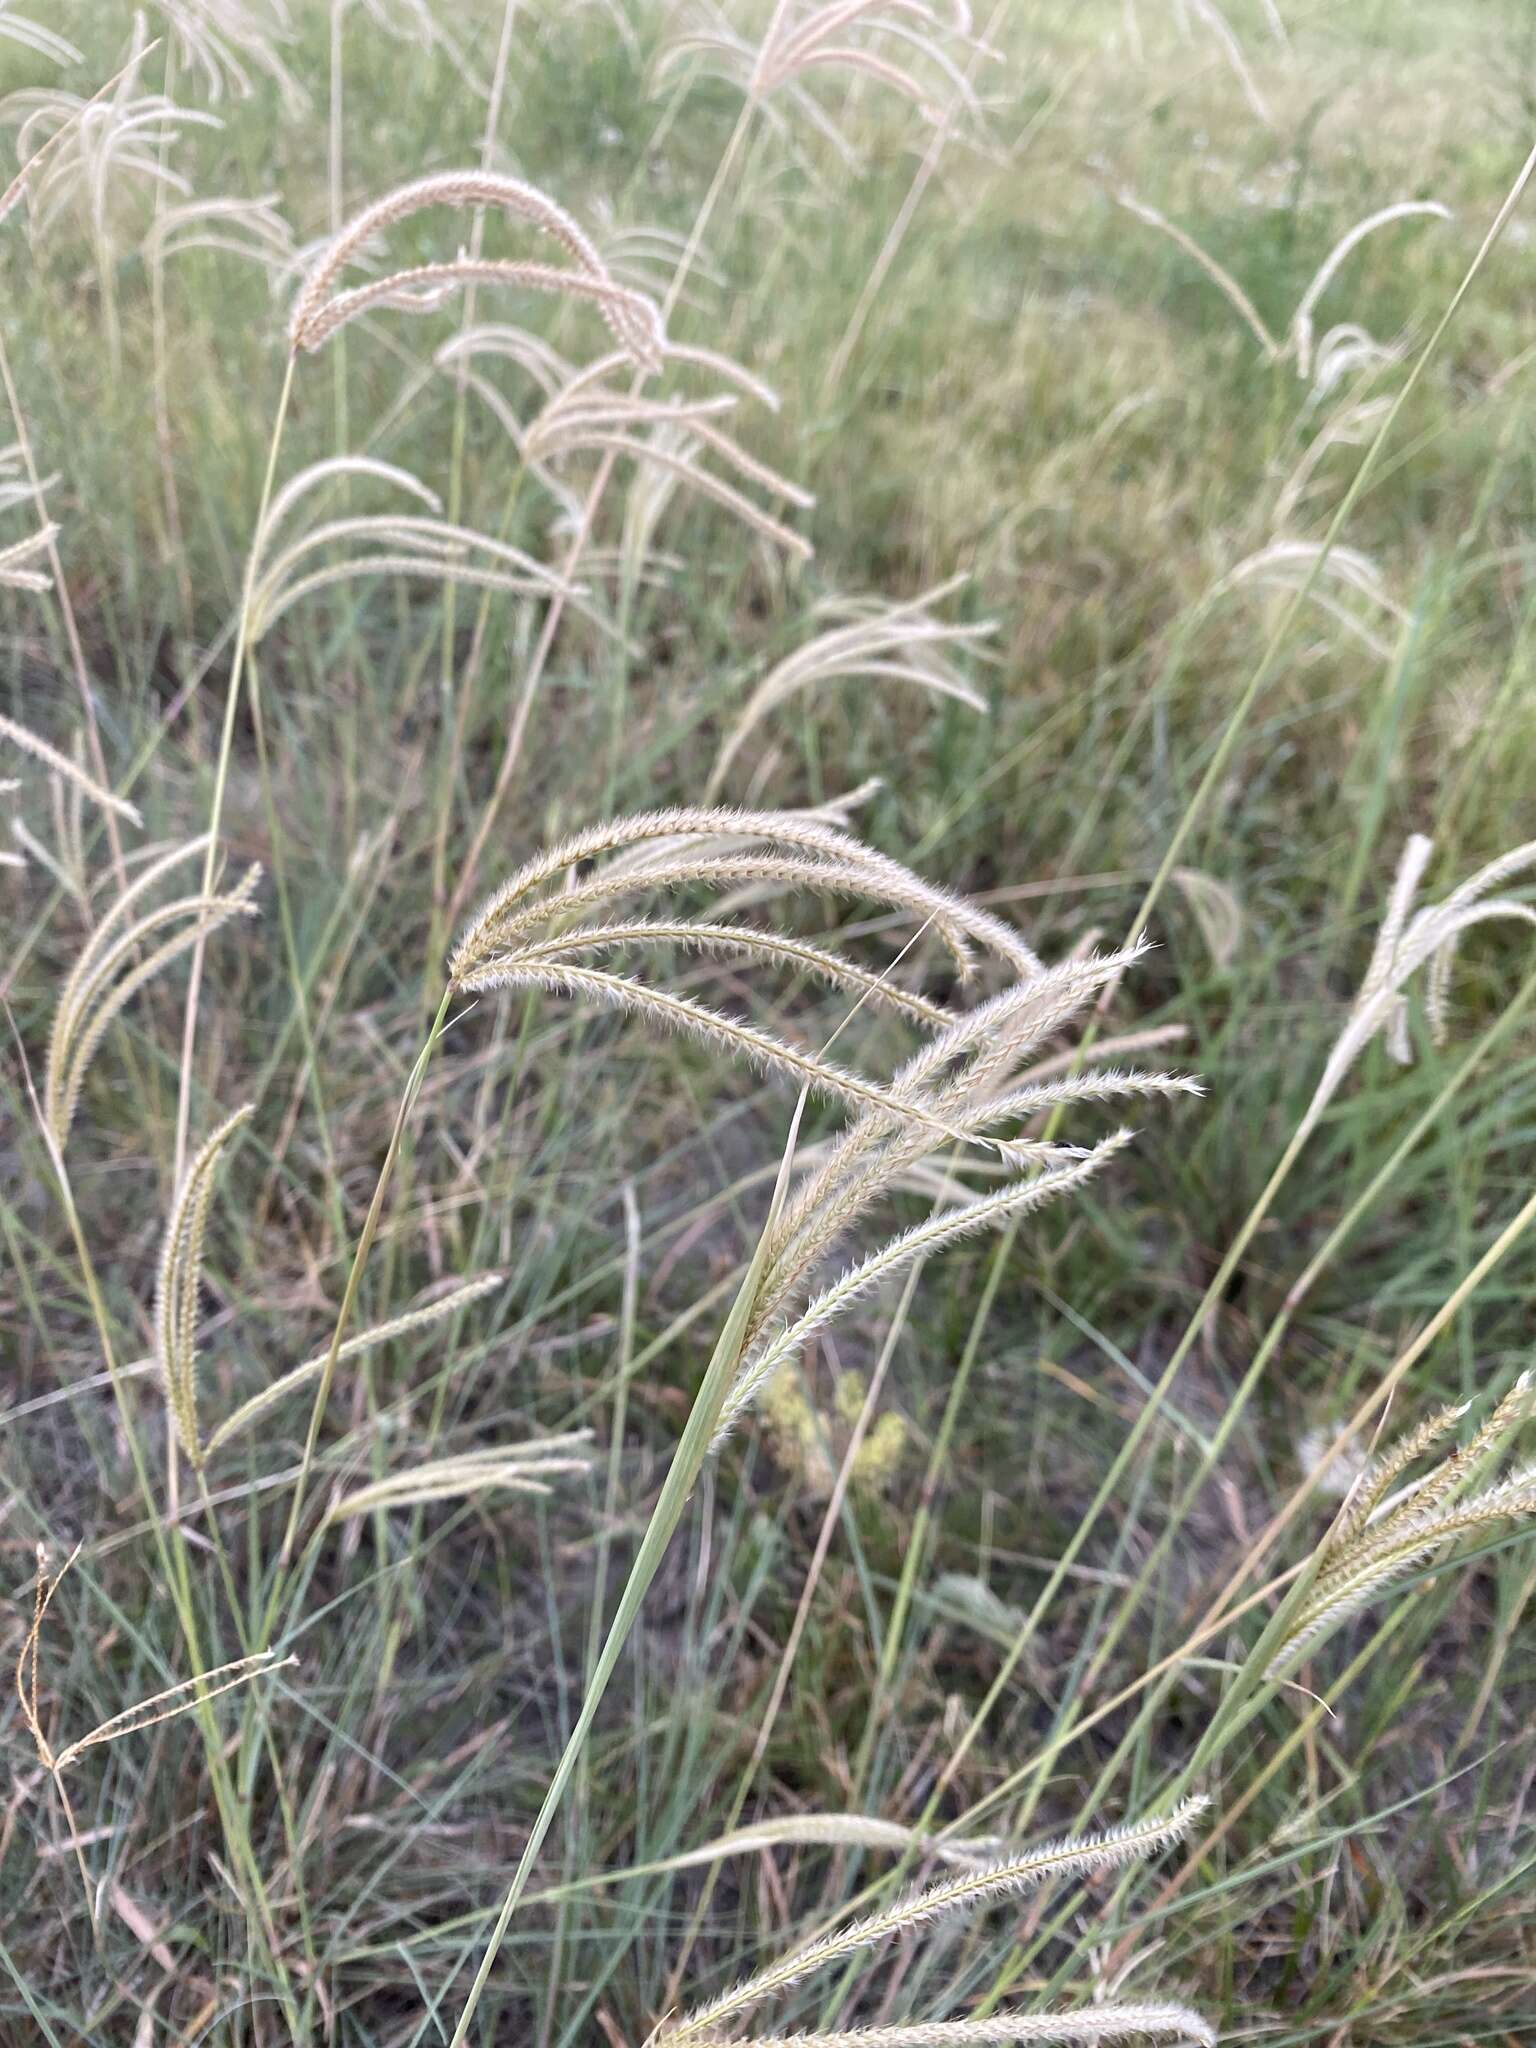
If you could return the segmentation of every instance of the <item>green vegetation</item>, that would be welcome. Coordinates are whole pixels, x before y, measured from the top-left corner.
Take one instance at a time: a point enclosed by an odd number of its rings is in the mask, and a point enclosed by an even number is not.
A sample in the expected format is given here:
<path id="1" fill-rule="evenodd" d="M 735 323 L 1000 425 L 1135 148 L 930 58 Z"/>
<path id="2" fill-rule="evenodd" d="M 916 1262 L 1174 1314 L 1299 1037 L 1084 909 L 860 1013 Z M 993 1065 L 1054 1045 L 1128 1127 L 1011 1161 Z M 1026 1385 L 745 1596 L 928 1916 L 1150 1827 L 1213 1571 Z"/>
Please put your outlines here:
<path id="1" fill-rule="evenodd" d="M 585 0 L 278 0 L 39 0 L 0 10 L 0 117 L 30 171 L 1 227 L 0 746 L 0 1391 L 9 1632 L 0 1835 L 0 2041 L 116 2044 L 826 2042 L 1222 2037 L 1273 2044 L 1535 2042 L 1531 1423 L 1536 707 L 1529 174 L 1536 42 L 1518 0 L 1338 8 L 1094 0 L 955 9 Z M 419 177 L 470 171 L 465 187 L 407 203 L 328 277 L 343 225 Z M 659 842 L 594 829 L 664 810 Z"/>

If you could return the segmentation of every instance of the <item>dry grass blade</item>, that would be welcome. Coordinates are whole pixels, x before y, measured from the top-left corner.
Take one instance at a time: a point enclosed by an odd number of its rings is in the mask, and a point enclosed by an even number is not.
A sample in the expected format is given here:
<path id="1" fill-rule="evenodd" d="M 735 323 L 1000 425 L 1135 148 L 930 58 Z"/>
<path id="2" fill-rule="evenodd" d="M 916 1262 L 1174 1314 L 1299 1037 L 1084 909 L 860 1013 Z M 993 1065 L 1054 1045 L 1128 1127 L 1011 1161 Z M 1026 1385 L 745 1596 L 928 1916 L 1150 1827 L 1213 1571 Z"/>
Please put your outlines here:
<path id="1" fill-rule="evenodd" d="M 428 309 L 442 302 L 442 294 L 472 283 L 497 282 L 583 298 L 597 305 L 620 347 L 637 367 L 656 368 L 663 342 L 660 317 L 652 301 L 612 278 L 595 244 L 569 213 L 536 187 L 521 180 L 487 171 L 442 172 L 410 181 L 363 210 L 341 230 L 303 284 L 290 319 L 290 340 L 295 351 L 317 349 L 345 322 L 371 306 L 389 302 Z M 376 236 L 425 209 L 440 206 L 492 209 L 556 241 L 572 259 L 572 267 L 468 258 L 407 268 L 349 291 L 335 292 L 338 279 Z"/>
<path id="2" fill-rule="evenodd" d="M 443 1320 L 502 1285 L 502 1275 L 493 1271 L 461 1285 L 438 1298 L 345 1339 L 336 1354 L 338 1365 Z M 301 1388 L 312 1384 L 323 1373 L 329 1353 L 323 1351 L 287 1372 L 238 1407 L 210 1432 L 203 1450 L 209 1457 Z"/>
<path id="3" fill-rule="evenodd" d="M 860 1951 L 956 1912 L 973 1910 L 1045 1885 L 1123 1867 L 1184 1839 L 1209 1802 L 1197 1796 L 1182 1802 L 1170 1815 L 1124 1826 L 1101 1834 L 1065 1838 L 908 1893 L 887 1908 L 797 1948 L 731 1990 L 658 2030 L 657 2043 L 706 2042 L 719 2037 L 729 2022 L 809 1976 Z"/>

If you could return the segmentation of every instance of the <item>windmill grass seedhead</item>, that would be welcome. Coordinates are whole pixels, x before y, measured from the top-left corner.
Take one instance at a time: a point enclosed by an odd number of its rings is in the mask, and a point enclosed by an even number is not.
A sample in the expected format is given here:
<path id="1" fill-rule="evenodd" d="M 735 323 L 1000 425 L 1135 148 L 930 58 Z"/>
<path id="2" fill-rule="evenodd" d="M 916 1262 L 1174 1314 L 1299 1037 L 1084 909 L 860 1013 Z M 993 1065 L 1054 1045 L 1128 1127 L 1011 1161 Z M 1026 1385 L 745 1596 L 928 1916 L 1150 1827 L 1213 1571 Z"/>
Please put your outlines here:
<path id="1" fill-rule="evenodd" d="M 379 304 L 414 312 L 435 311 L 450 293 L 472 283 L 500 284 L 586 300 L 597 307 L 625 356 L 639 368 L 658 368 L 663 344 L 661 317 L 652 300 L 613 278 L 592 240 L 558 203 L 527 182 L 492 172 L 466 171 L 428 175 L 400 187 L 365 209 L 343 228 L 311 271 L 296 300 L 290 322 L 290 340 L 294 351 L 316 350 L 351 319 Z M 557 242 L 572 260 L 568 266 L 465 256 L 404 269 L 348 290 L 335 290 L 344 271 L 378 234 L 425 209 L 436 206 L 491 208 Z"/>
<path id="2" fill-rule="evenodd" d="M 970 970 L 973 944 L 983 944 L 1017 971 L 1032 971 L 1035 958 L 1007 927 L 835 828 L 785 814 L 682 807 L 590 828 L 531 861 L 488 899 L 465 930 L 448 963 L 451 982 L 465 992 L 533 988 L 593 998 L 724 1049 L 827 1096 L 860 1106 L 883 1105 L 903 1120 L 932 1121 L 921 1104 L 898 1104 L 880 1086 L 753 1026 L 723 1016 L 691 998 L 585 963 L 615 950 L 693 947 L 792 967 L 934 1027 L 944 1015 L 936 1006 L 821 946 L 717 917 L 614 918 L 631 898 L 730 886 L 765 886 L 778 895 L 808 892 L 881 901 L 934 928 L 963 972 Z M 757 844 L 759 852 L 715 852 L 710 841 Z M 558 886 L 571 870 L 604 860 L 587 879 Z M 614 854 L 644 851 L 657 856 L 642 863 L 614 863 Z"/>
<path id="3" fill-rule="evenodd" d="M 981 107 L 968 71 L 996 54 L 974 38 L 969 10 L 961 0 L 947 6 L 923 0 L 824 0 L 824 4 L 776 6 L 761 41 L 753 41 L 717 6 L 699 10 L 698 26 L 676 39 L 662 57 L 662 72 L 696 57 L 762 106 L 780 97 L 849 159 L 854 153 L 838 121 L 808 87 L 817 79 L 841 74 L 844 85 L 865 77 L 901 96 L 933 124 L 952 122 L 958 114 L 976 115 Z"/>
<path id="4" fill-rule="evenodd" d="M 1536 1466 L 1528 1466 L 1475 1492 L 1466 1491 L 1488 1460 L 1503 1448 L 1532 1414 L 1532 1373 L 1523 1372 L 1469 1440 L 1412 1483 L 1399 1483 L 1452 1433 L 1467 1411 L 1466 1405 L 1447 1408 L 1429 1417 L 1364 1469 L 1320 1552 L 1320 1567 L 1295 1614 L 1271 1670 L 1283 1676 L 1339 1626 L 1377 1600 L 1419 1566 L 1446 1554 L 1463 1538 L 1536 1517 Z"/>
<path id="5" fill-rule="evenodd" d="M 132 915 L 137 907 L 176 867 L 208 849 L 206 836 L 154 858 L 100 919 L 64 983 L 58 999 L 48 1048 L 43 1106 L 45 1120 L 53 1142 L 62 1150 L 69 1134 L 85 1077 L 111 1023 L 138 991 L 196 943 L 232 917 L 254 915 L 254 894 L 261 875 L 260 864 L 252 864 L 234 888 L 223 893 L 186 895 Z"/>
<path id="6" fill-rule="evenodd" d="M 439 496 L 408 470 L 374 457 L 342 456 L 323 459 L 299 472 L 274 496 L 253 542 L 248 631 L 255 645 L 292 606 L 321 591 L 361 577 L 389 575 L 471 585 L 516 596 L 560 597 L 602 629 L 612 631 L 586 602 L 586 587 L 569 583 L 523 551 L 478 530 L 446 519 Z M 314 520 L 313 500 L 340 480 L 379 482 L 408 495 L 427 509 Z"/>
<path id="7" fill-rule="evenodd" d="M 839 680 L 861 677 L 912 684 L 933 695 L 953 699 L 980 713 L 987 703 L 952 659 L 958 649 L 974 649 L 996 631 L 992 620 L 965 624 L 944 622 L 933 609 L 970 581 L 964 573 L 913 599 L 893 604 L 876 599 L 833 598 L 816 607 L 816 617 L 841 619 L 773 667 L 753 692 L 721 746 L 706 787 L 706 800 L 716 797 L 740 748 L 762 720 L 798 694 Z"/>
<path id="8" fill-rule="evenodd" d="M 1209 1802 L 1198 1796 L 1184 1801 L 1168 1817 L 1135 1823 L 1100 1834 L 1065 1838 L 948 1876 L 931 1885 L 910 1891 L 890 1906 L 801 1945 L 730 1990 L 685 2015 L 663 2021 L 652 2034 L 653 2048 L 702 2047 L 735 2039 L 743 2018 L 766 2000 L 867 1949 L 961 1911 L 967 1912 L 1035 1891 L 1045 1885 L 1115 1871 L 1184 1839 Z M 1097 2031 L 1116 2032 L 1111 2008 L 1094 2007 L 1091 2015 L 996 2015 L 981 2024 L 993 2030 L 945 2035 L 946 2022 L 918 2022 L 891 2029 L 852 2029 L 838 2034 L 774 2037 L 808 2044 L 825 2040 L 849 2045 L 932 2040 L 1080 2039 Z M 1215 2039 L 1206 2024 L 1180 2007 L 1126 2008 L 1163 2017 L 1162 2024 L 1142 2024 L 1140 2031 L 1185 2032 L 1206 2043 Z M 1119 2025 L 1120 2033 L 1139 2031 L 1135 2020 Z"/>
<path id="9" fill-rule="evenodd" d="M 0 113 L 17 123 L 16 152 L 22 167 L 32 166 L 25 184 L 34 239 L 52 238 L 72 216 L 85 232 L 99 257 L 116 251 L 145 224 L 147 204 L 157 187 L 187 198 L 192 187 L 169 161 L 176 143 L 187 129 L 221 127 L 210 113 L 178 106 L 161 93 L 138 91 L 142 38 L 112 89 L 88 100 L 55 88 L 26 89 L 8 96 Z"/>
<path id="10" fill-rule="evenodd" d="M 292 230 L 279 211 L 276 193 L 255 199 L 225 198 L 195 199 L 160 209 L 145 242 L 145 255 L 155 262 L 199 252 L 229 254 L 261 265 L 273 287 L 291 270 L 294 258 Z"/>
<path id="11" fill-rule="evenodd" d="M 1536 867 L 1536 841 L 1525 842 L 1488 863 L 1439 902 L 1414 911 L 1414 901 L 1434 847 L 1431 839 L 1414 834 L 1405 845 L 1366 974 L 1345 1026 L 1332 1051 L 1306 1118 L 1312 1119 L 1368 1045 L 1378 1035 L 1384 1036 L 1391 1055 L 1405 1065 L 1411 1059 L 1406 988 L 1420 969 L 1426 968 L 1425 1009 L 1434 1042 L 1443 1043 L 1447 1032 L 1450 979 L 1462 935 L 1483 923 L 1508 920 L 1536 925 L 1536 908 L 1495 892 L 1504 883 Z"/>
<path id="12" fill-rule="evenodd" d="M 328 1511 L 328 1519 L 335 1521 L 379 1511 L 501 1493 L 547 1498 L 553 1491 L 552 1479 L 589 1471 L 593 1461 L 584 1448 L 592 1441 L 593 1431 L 583 1429 L 516 1444 L 504 1444 L 418 1463 L 337 1497 Z"/>
<path id="13" fill-rule="evenodd" d="M 1384 225 L 1407 218 L 1428 216 L 1448 221 L 1451 211 L 1436 201 L 1404 201 L 1377 211 L 1361 220 L 1337 241 L 1313 276 L 1297 304 L 1283 340 L 1272 333 L 1237 280 L 1188 233 L 1129 191 L 1120 191 L 1116 200 L 1124 209 L 1174 242 L 1211 279 L 1253 334 L 1267 360 L 1278 363 L 1293 359 L 1298 376 L 1305 380 L 1321 375 L 1314 348 L 1314 317 L 1318 303 L 1349 255 L 1370 235 Z M 1360 347 L 1365 343 L 1380 356 L 1390 354 L 1372 342 L 1364 327 L 1331 329 L 1327 340 L 1339 346 L 1338 337 L 1350 336 L 1356 349 L 1356 361 L 1367 360 Z M 1338 379 L 1339 362 L 1330 359 L 1326 389 Z"/>
<path id="14" fill-rule="evenodd" d="M 1027 1137 L 1019 1127 L 1067 1107 L 1195 1088 L 1187 1077 L 1111 1069 L 1055 1077 L 1033 1074 L 1027 1062 L 1145 948 L 1071 960 L 1047 971 L 1010 928 L 828 824 L 791 814 L 697 807 L 655 812 L 590 828 L 529 862 L 485 901 L 449 958 L 450 985 L 465 992 L 529 989 L 587 997 L 720 1048 L 844 1104 L 856 1117 L 791 1197 L 769 1232 L 739 1364 L 716 1417 L 718 1446 L 784 1364 L 871 1291 L 960 1237 L 1019 1218 L 1083 1184 L 1130 1139 L 1121 1131 L 1086 1149 Z M 707 950 L 789 968 L 899 1012 L 927 1038 L 890 1081 L 873 1080 L 650 982 L 586 964 L 616 950 Z M 822 946 L 708 912 L 615 916 L 638 897 L 747 886 L 777 895 L 801 891 L 880 900 L 935 931 L 965 974 L 980 947 L 1014 977 L 1002 992 L 957 1015 Z M 1008 1176 L 1001 1187 L 942 1209 L 850 1268 L 835 1283 L 807 1300 L 816 1270 L 857 1221 L 943 1145 L 984 1150 L 1002 1160 Z"/>
<path id="15" fill-rule="evenodd" d="M 777 411 L 777 396 L 749 371 L 715 351 L 662 342 L 659 368 L 706 373 L 717 387 L 698 396 L 639 394 L 627 383 L 614 381 L 633 361 L 626 352 L 613 353 L 575 371 L 535 339 L 498 326 L 469 332 L 444 348 L 438 360 L 445 365 L 461 364 L 484 351 L 513 361 L 539 385 L 546 402 L 526 425 L 493 383 L 473 372 L 471 386 L 495 413 L 519 453 L 574 518 L 579 515 L 580 498 L 562 481 L 560 466 L 575 456 L 626 457 L 642 468 L 653 468 L 725 508 L 744 524 L 803 560 L 811 557 L 811 545 L 746 493 L 750 489 L 808 510 L 815 497 L 749 453 L 721 423 L 746 396 Z M 707 466 L 712 456 L 725 475 Z"/>
<path id="16" fill-rule="evenodd" d="M 32 1624 L 23 1641 L 13 1676 L 23 1718 L 43 1766 L 57 1781 L 63 1771 L 86 1751 L 158 1725 L 266 1672 L 292 1667 L 298 1660 L 294 1654 L 280 1660 L 271 1648 L 219 1666 L 192 1679 L 182 1681 L 106 1719 L 84 1736 L 55 1752 L 46 1737 L 39 1709 L 39 1655 L 43 1624 L 52 1601 L 78 1557 L 82 1546 L 77 1545 L 51 1582 L 48 1576 L 46 1546 L 37 1546 L 37 1577 Z"/>
<path id="17" fill-rule="evenodd" d="M 61 35 L 55 31 L 16 11 L 9 0 L 0 0 L 0 40 L 6 40 L 61 64 L 79 63 L 83 61 L 81 53 Z"/>
<path id="18" fill-rule="evenodd" d="M 156 13 L 164 20 L 180 63 L 196 70 L 212 102 L 226 96 L 249 98 L 261 76 L 276 86 L 287 118 L 300 119 L 309 106 L 308 96 L 281 56 L 282 48 L 293 41 L 291 19 L 284 0 L 256 0 L 151 0 Z"/>

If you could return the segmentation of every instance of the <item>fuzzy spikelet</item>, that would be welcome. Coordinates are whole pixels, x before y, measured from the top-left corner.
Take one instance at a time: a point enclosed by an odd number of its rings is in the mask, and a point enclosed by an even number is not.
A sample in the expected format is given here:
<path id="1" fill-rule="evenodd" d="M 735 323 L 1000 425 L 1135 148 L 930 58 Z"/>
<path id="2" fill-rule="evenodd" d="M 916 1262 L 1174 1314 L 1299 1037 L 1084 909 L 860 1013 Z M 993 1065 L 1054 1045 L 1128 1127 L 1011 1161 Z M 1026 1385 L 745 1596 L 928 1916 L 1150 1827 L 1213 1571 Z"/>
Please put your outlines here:
<path id="1" fill-rule="evenodd" d="M 865 2028 L 755 2037 L 753 2048 L 983 2048 L 1021 2043 L 1101 2043 L 1119 2040 L 1174 2037 L 1200 2044 L 1200 2048 L 1215 2048 L 1217 2035 L 1209 2023 L 1191 2009 L 1172 2003 L 1115 2004 L 1066 2013 L 1030 2013 L 999 2011 L 983 2019 L 899 2023 Z M 701 2048 L 711 2048 L 708 2037 L 700 2037 Z"/>
<path id="2" fill-rule="evenodd" d="M 1460 1538 L 1536 1515 L 1536 1467 L 1530 1467 L 1464 1498 L 1463 1490 L 1485 1459 L 1494 1454 L 1530 1414 L 1532 1374 L 1522 1374 L 1467 1443 L 1449 1455 L 1417 1485 L 1405 1487 L 1394 1500 L 1386 1497 L 1393 1482 L 1444 1438 L 1466 1411 L 1451 1407 L 1427 1419 L 1368 1469 L 1324 1546 L 1319 1568 L 1273 1660 L 1271 1675 L 1282 1676 L 1338 1626 L 1365 1608 L 1416 1568 L 1448 1551 Z"/>
<path id="3" fill-rule="evenodd" d="M 222 894 L 190 896 L 162 904 L 129 922 L 130 909 L 176 866 L 207 847 L 206 837 L 174 849 L 151 863 L 99 921 L 64 984 L 56 1008 L 47 1057 L 43 1105 L 45 1120 L 54 1142 L 62 1149 L 68 1136 L 86 1074 L 109 1027 L 138 991 L 202 938 L 235 916 L 252 915 L 261 868 L 254 863 L 231 891 Z M 141 952 L 141 946 L 164 927 L 174 927 L 170 935 Z"/>
<path id="4" fill-rule="evenodd" d="M 1055 1882 L 1112 1870 L 1154 1854 L 1185 1837 L 1209 1801 L 1197 1796 L 1182 1802 L 1169 1817 L 1134 1823 L 1099 1834 L 1059 1839 L 1030 1852 L 948 1877 L 933 1885 L 910 1892 L 887 1908 L 806 1945 L 661 2031 L 657 2043 L 704 2043 L 717 2036 L 728 2021 L 834 1962 L 954 1911 L 974 1909 Z"/>
<path id="5" fill-rule="evenodd" d="M 753 692 L 720 748 L 705 793 L 711 799 L 724 784 L 733 760 L 760 722 L 798 694 L 844 679 L 868 677 L 914 685 L 931 694 L 959 701 L 978 713 L 986 709 L 986 699 L 970 685 L 953 660 L 953 650 L 983 642 L 996 630 L 992 621 L 953 626 L 936 617 L 933 607 L 962 587 L 969 578 L 961 575 L 911 600 L 896 604 L 846 600 L 817 607 L 824 616 L 842 616 L 847 622 L 823 632 L 775 666 Z"/>
<path id="6" fill-rule="evenodd" d="M 492 1271 L 458 1287 L 432 1301 L 347 1338 L 337 1351 L 337 1365 L 446 1319 L 502 1285 L 502 1275 Z M 329 1353 L 327 1349 L 280 1376 L 226 1417 L 209 1435 L 203 1450 L 208 1457 L 304 1386 L 312 1384 L 324 1370 Z"/>
<path id="7" fill-rule="evenodd" d="M 485 170 L 437 173 L 413 180 L 366 208 L 342 229 L 306 280 L 296 300 L 290 322 L 290 340 L 295 351 L 317 349 L 347 321 L 375 304 L 388 303 L 409 310 L 432 310 L 447 293 L 472 283 L 496 282 L 595 302 L 625 355 L 639 367 L 658 367 L 663 339 L 659 312 L 645 295 L 614 281 L 595 245 L 575 220 L 550 197 L 524 181 Z M 438 206 L 492 208 L 556 241 L 573 260 L 568 268 L 537 262 L 488 261 L 467 257 L 410 268 L 339 294 L 333 289 L 343 272 L 377 234 L 425 209 Z"/>
<path id="8" fill-rule="evenodd" d="M 586 829 L 526 864 L 487 899 L 466 928 L 448 966 L 455 981 L 496 951 L 499 931 L 525 899 L 572 868 L 650 840 L 746 839 L 808 852 L 827 861 L 829 867 L 858 868 L 870 883 L 878 881 L 892 892 L 890 901 L 907 901 L 926 916 L 965 972 L 971 965 L 970 941 L 985 947 L 1017 973 L 1031 975 L 1041 970 L 1039 960 L 1007 925 L 951 893 L 923 882 L 899 863 L 877 853 L 846 832 L 794 814 L 687 805 L 643 814 Z M 563 908 L 558 898 L 546 905 L 547 916 Z"/>
<path id="9" fill-rule="evenodd" d="M 194 1468 L 201 1468 L 205 1457 L 198 1420 L 196 1332 L 203 1246 L 217 1171 L 225 1148 L 253 1113 L 253 1105 L 245 1104 L 213 1132 L 193 1159 L 175 1199 L 166 1229 L 157 1278 L 154 1318 L 156 1350 L 167 1400 L 182 1451 Z"/>
<path id="10" fill-rule="evenodd" d="M 789 1328 L 744 1362 L 726 1398 L 716 1434 L 717 1447 L 730 1434 L 763 1387 L 821 1331 L 843 1316 L 858 1300 L 917 1261 L 966 1237 L 1026 1214 L 1081 1185 L 1130 1141 L 1131 1132 L 1119 1131 L 1093 1148 L 1083 1160 L 1042 1171 L 1037 1177 L 940 1213 L 892 1240 L 848 1270 L 836 1283 L 819 1294 Z"/>
<path id="11" fill-rule="evenodd" d="M 1019 1132 L 1016 1127 L 1076 1105 L 1195 1090 L 1188 1077 L 1116 1069 L 1046 1078 L 1026 1062 L 1146 948 L 1142 940 L 1111 956 L 1084 955 L 1047 970 L 1008 927 L 866 847 L 839 826 L 808 815 L 698 806 L 673 808 L 590 827 L 528 861 L 492 894 L 466 926 L 448 962 L 452 984 L 461 991 L 539 990 L 591 999 L 692 1037 L 848 1106 L 856 1114 L 771 1224 L 734 1379 L 724 1392 L 713 1442 L 717 1449 L 786 1362 L 882 1284 L 968 1235 L 1013 1221 L 1080 1187 L 1129 1141 L 1123 1130 L 1089 1148 Z M 663 947 L 735 954 L 747 960 L 789 967 L 903 1013 L 927 1035 L 889 1082 L 879 1082 L 655 983 L 586 963 L 594 954 Z M 932 925 L 963 968 L 981 946 L 1014 977 L 1002 991 L 960 1014 L 902 990 L 824 947 L 711 915 L 616 918 L 610 914 L 635 896 L 723 888 L 872 896 Z M 908 1186 L 945 1139 L 959 1150 L 985 1149 L 1011 1173 L 1002 1186 L 977 1195 L 951 1177 L 930 1220 L 892 1238 L 812 1298 L 813 1275 L 839 1241 L 881 1197 Z"/>
<path id="12" fill-rule="evenodd" d="M 376 1511 L 416 1506 L 443 1500 L 472 1498 L 490 1492 L 548 1496 L 553 1478 L 588 1471 L 592 1462 L 585 1449 L 593 1434 L 586 1429 L 516 1445 L 504 1445 L 423 1462 L 382 1478 L 336 1500 L 328 1512 L 332 1522 Z"/>
<path id="13" fill-rule="evenodd" d="M 143 822 L 135 806 L 101 786 L 71 759 L 31 730 L 0 713 L 0 739 L 39 761 L 51 772 L 69 783 L 101 808 L 111 810 L 138 827 Z M 47 546 L 51 531 L 21 545 L 26 548 Z M 39 587 L 47 588 L 45 577 Z M 14 557 L 16 549 L 6 552 Z"/>

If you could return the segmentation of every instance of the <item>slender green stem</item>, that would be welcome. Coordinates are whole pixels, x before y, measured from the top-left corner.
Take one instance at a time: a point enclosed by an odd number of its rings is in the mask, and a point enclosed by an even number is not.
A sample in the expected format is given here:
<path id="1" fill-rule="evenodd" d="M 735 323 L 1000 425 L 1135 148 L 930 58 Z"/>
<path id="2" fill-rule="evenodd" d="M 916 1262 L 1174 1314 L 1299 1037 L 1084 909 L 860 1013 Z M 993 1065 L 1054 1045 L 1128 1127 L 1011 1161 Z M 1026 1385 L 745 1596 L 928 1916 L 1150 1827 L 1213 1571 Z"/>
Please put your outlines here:
<path id="1" fill-rule="evenodd" d="M 211 894 L 219 855 L 219 840 L 242 680 L 250 638 L 254 587 L 282 438 L 294 382 L 296 354 L 289 352 L 268 450 L 264 476 L 246 564 L 208 826 L 209 841 L 203 869 L 202 894 Z M 206 939 L 200 934 L 192 952 L 183 1031 L 175 1153 L 174 1180 L 179 1184 L 186 1160 L 191 1104 L 191 1076 Z"/>
<path id="2" fill-rule="evenodd" d="M 334 1376 L 339 1353 L 381 1217 L 386 1194 L 406 1126 L 442 1032 L 454 990 L 451 982 L 446 984 L 426 1039 L 408 1077 L 348 1276 L 329 1347 L 314 1398 L 299 1472 L 294 1489 L 280 1554 L 279 1582 L 290 1565 L 317 1442 Z"/>

